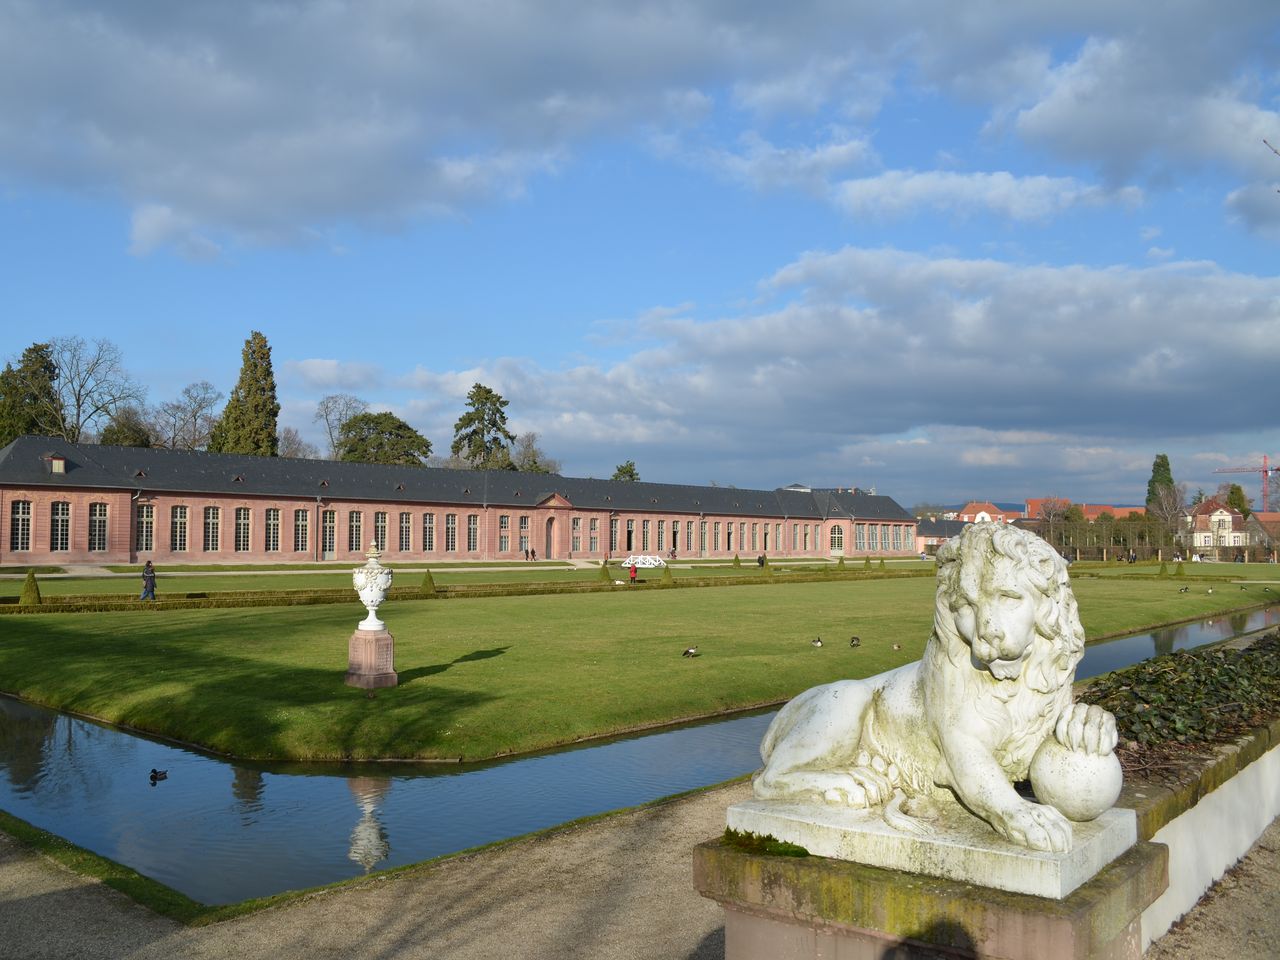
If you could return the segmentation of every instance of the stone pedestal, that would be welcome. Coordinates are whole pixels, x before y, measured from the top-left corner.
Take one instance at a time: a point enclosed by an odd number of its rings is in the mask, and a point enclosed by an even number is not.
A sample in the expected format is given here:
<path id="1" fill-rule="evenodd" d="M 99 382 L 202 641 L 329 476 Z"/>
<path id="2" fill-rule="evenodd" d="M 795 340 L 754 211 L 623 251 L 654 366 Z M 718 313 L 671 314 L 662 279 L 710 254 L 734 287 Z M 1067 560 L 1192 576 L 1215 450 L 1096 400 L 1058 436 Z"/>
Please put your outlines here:
<path id="1" fill-rule="evenodd" d="M 1073 844 L 1065 853 L 1038 852 L 1003 840 L 985 823 L 954 803 L 943 804 L 931 834 L 919 835 L 903 832 L 887 824 L 879 812 L 824 805 L 751 800 L 728 807 L 727 826 L 735 830 L 773 838 L 803 847 L 812 854 L 910 873 L 926 874 L 1010 892 L 1062 899 L 1133 845 L 1137 838 L 1136 814 L 1131 810 L 1112 808 L 1093 821 L 1072 824 Z"/>
<path id="2" fill-rule="evenodd" d="M 398 676 L 394 669 L 394 638 L 386 629 L 378 630 L 357 629 L 351 636 L 349 642 L 349 665 L 345 680 L 346 684 L 367 689 L 397 686 Z"/>
<path id="3" fill-rule="evenodd" d="M 1160 844 L 1138 842 L 1062 900 L 1012 893 L 968 883 L 814 856 L 797 858 L 749 853 L 718 839 L 694 848 L 694 881 L 699 893 L 722 904 L 726 912 L 726 960 L 916 960 L 977 957 L 1007 960 L 1139 960 L 1141 954 L 1140 915 L 1167 887 L 1168 848 Z"/>

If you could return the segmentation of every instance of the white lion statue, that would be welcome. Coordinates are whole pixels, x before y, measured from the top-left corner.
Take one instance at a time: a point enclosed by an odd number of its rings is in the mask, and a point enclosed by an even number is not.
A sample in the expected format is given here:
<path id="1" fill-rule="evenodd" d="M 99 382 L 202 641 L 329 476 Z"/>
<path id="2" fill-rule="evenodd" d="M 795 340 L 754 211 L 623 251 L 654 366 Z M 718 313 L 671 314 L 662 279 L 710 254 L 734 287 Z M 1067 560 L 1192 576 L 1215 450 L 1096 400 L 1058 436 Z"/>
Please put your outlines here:
<path id="1" fill-rule="evenodd" d="M 863 680 L 840 681 L 808 689 L 785 706 L 771 724 L 760 746 L 764 767 L 752 780 L 758 799 L 813 802 L 861 808 L 881 807 L 886 821 L 899 828 L 927 833 L 942 804 L 958 801 L 1011 842 L 1036 850 L 1061 852 L 1071 848 L 1072 826 L 1058 809 L 1020 797 L 1012 782 L 1026 779 L 1033 756 L 1050 735 L 1070 751 L 1110 756 L 1117 742 L 1114 716 L 1095 706 L 1073 704 L 1072 683 L 1085 641 L 1064 560 L 1038 536 L 1003 523 L 976 523 L 939 549 L 934 627 L 921 661 Z"/>

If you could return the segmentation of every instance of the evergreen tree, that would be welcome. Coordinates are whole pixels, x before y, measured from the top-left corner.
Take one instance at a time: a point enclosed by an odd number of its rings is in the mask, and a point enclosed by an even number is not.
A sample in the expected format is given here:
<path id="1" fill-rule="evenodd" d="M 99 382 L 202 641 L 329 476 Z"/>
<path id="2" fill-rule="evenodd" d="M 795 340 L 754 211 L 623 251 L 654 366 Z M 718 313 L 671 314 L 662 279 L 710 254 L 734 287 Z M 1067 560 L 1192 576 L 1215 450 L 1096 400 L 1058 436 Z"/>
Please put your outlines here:
<path id="1" fill-rule="evenodd" d="M 669 565 L 664 565 L 662 570 L 661 583 L 665 586 L 669 586 L 673 585 L 673 579 Z"/>
<path id="2" fill-rule="evenodd" d="M 421 587 L 421 593 L 425 595 L 434 595 L 437 591 L 431 571 L 428 568 L 425 572 Z"/>
<path id="3" fill-rule="evenodd" d="M 1242 514 L 1243 518 L 1247 519 L 1252 512 L 1250 507 L 1249 500 L 1240 484 L 1232 483 L 1229 486 L 1225 499 L 1226 505 Z"/>
<path id="4" fill-rule="evenodd" d="M 43 602 L 34 571 L 29 569 L 26 576 L 20 595 L 19 604 L 23 606 L 39 605 Z"/>
<path id="5" fill-rule="evenodd" d="M 638 482 L 640 479 L 634 460 L 628 460 L 617 466 L 611 479 L 617 481 Z"/>
<path id="6" fill-rule="evenodd" d="M 612 576 L 607 566 L 607 562 L 602 560 L 597 577 L 602 583 L 612 583 Z"/>
<path id="7" fill-rule="evenodd" d="M 278 453 L 278 415 L 280 410 L 272 367 L 270 347 L 264 335 L 257 331 L 252 331 L 243 348 L 241 374 L 218 423 L 213 430 L 208 447 L 211 452 L 274 456 Z"/>
<path id="8" fill-rule="evenodd" d="M 0 447 L 25 434 L 56 435 L 61 433 L 61 404 L 55 387 L 58 371 L 52 356 L 52 345 L 48 343 L 35 343 L 24 350 L 16 368 L 10 362 L 0 373 Z"/>
<path id="9" fill-rule="evenodd" d="M 361 413 L 351 417 L 340 426 L 336 446 L 336 460 L 411 466 L 421 466 L 431 453 L 431 443 L 402 419 L 389 412 Z"/>
<path id="10" fill-rule="evenodd" d="M 1169 461 L 1167 454 L 1157 454 L 1153 462 L 1152 471 L 1148 484 L 1146 502 L 1147 507 L 1151 508 L 1157 505 L 1159 501 L 1161 488 L 1171 488 L 1175 485 Z"/>
<path id="11" fill-rule="evenodd" d="M 98 443 L 106 445 L 147 448 L 154 446 L 154 437 L 143 413 L 134 405 L 118 408 L 100 434 Z"/>
<path id="12" fill-rule="evenodd" d="M 476 469 L 515 469 L 511 456 L 510 446 L 516 439 L 508 428 L 505 409 L 510 403 L 484 384 L 475 383 L 467 396 L 468 409 L 455 423 L 455 437 L 451 446 L 451 455 L 460 456 Z"/>

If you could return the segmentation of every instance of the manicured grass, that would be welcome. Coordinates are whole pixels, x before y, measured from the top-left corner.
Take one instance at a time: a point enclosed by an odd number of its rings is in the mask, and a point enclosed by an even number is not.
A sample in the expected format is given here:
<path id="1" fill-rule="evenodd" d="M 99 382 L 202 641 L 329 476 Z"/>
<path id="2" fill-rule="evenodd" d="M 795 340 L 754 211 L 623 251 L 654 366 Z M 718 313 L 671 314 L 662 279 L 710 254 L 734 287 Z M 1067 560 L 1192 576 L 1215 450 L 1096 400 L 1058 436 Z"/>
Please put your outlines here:
<path id="1" fill-rule="evenodd" d="M 311 570 L 328 571 L 348 571 L 362 562 L 354 559 L 346 561 L 334 561 L 306 563 L 252 564 L 166 564 L 165 569 L 174 572 L 191 573 L 202 572 L 307 571 Z M 394 569 L 431 569 L 456 568 L 463 569 L 481 567 L 569 567 L 568 561 L 539 561 L 535 563 L 523 561 L 447 562 L 434 562 L 428 559 L 422 561 L 388 562 L 382 565 Z M 115 573 L 136 573 L 140 570 L 141 564 L 128 565 L 108 565 L 103 568 Z M 55 572 L 61 568 L 48 568 Z"/>
<path id="2" fill-rule="evenodd" d="M 307 590 L 325 588 L 351 588 L 351 566 L 340 570 L 258 573 L 239 573 L 237 568 L 219 568 L 228 571 L 216 574 L 186 573 L 167 567 L 158 570 L 157 595 L 198 592 Z M 599 577 L 599 567 L 573 568 L 529 564 L 506 569 L 469 569 L 465 567 L 430 568 L 434 582 L 439 586 L 463 584 L 596 582 Z M 137 596 L 140 591 L 140 575 L 135 568 L 130 576 L 100 577 L 66 577 L 38 579 L 42 596 L 103 595 Z M 673 578 L 759 577 L 764 573 L 753 564 L 736 568 L 729 565 L 672 567 Z M 797 564 L 773 568 L 777 577 L 808 572 L 835 572 L 832 564 Z M 424 574 L 414 570 L 396 572 L 394 585 L 418 587 L 422 582 Z M 20 596 L 23 580 L 0 580 L 0 596 Z M 661 570 L 646 570 L 639 573 L 641 582 L 660 580 Z M 626 580 L 629 571 L 615 565 L 608 568 L 613 579 Z M 889 572 L 900 572 L 908 567 L 894 565 Z"/>
<path id="3" fill-rule="evenodd" d="M 547 747 L 597 735 L 789 698 L 809 686 L 837 678 L 870 675 L 919 657 L 931 626 L 934 582 L 923 578 L 609 593 L 431 601 L 390 601 L 380 610 L 396 638 L 400 687 L 367 694 L 343 684 L 347 639 L 362 613 L 357 603 L 340 606 L 8 616 L 0 620 L 0 687 L 19 696 L 247 757 L 474 759 Z M 1178 594 L 1176 582 L 1094 579 L 1076 585 L 1090 638 L 1219 613 L 1266 600 L 1259 588 Z M 682 649 L 697 644 L 698 658 L 681 658 Z M 847 645 L 854 632 L 863 640 L 858 650 Z M 825 639 L 821 650 L 808 643 L 817 634 Z"/>
<path id="4" fill-rule="evenodd" d="M 1183 561 L 1184 578 L 1193 579 L 1252 580 L 1280 581 L 1280 564 L 1251 563 L 1209 562 L 1194 563 Z M 1080 563 L 1078 572 L 1073 564 L 1073 574 L 1098 576 L 1157 577 L 1160 567 L 1160 563 L 1141 563 L 1132 565 L 1125 563 Z M 1173 576 L 1177 563 L 1166 560 L 1166 568 L 1171 581 L 1176 580 Z"/>

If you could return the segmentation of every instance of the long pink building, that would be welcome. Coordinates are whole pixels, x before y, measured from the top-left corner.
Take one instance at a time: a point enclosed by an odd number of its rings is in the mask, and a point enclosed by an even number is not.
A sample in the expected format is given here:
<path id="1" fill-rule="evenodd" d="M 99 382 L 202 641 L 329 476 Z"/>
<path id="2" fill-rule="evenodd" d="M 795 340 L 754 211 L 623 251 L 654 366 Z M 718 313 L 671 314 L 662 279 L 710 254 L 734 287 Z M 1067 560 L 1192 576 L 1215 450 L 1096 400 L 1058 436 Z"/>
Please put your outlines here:
<path id="1" fill-rule="evenodd" d="M 406 467 L 68 443 L 57 438 L 24 436 L 0 450 L 0 564 L 259 562 L 359 560 L 374 541 L 390 561 L 512 560 L 534 550 L 540 559 L 616 557 L 639 553 L 696 557 L 819 557 L 906 556 L 915 552 L 915 520 L 892 499 L 856 491 L 788 487 L 770 491 L 572 478 L 546 474 Z"/>

